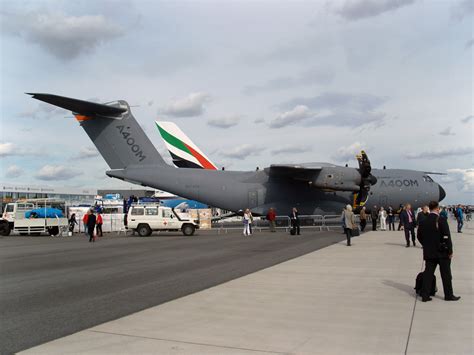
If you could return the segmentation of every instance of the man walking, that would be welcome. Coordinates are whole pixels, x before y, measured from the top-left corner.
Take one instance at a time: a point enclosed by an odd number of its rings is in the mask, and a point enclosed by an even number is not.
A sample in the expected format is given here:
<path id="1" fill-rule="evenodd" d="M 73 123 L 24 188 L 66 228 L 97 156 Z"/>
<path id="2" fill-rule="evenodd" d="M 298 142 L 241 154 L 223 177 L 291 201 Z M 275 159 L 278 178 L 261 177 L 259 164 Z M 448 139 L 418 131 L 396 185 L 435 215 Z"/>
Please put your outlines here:
<path id="1" fill-rule="evenodd" d="M 87 232 L 89 236 L 89 242 L 95 242 L 94 234 L 95 230 L 96 222 L 96 217 L 92 210 L 91 209 L 89 214 L 88 212 L 87 225 Z"/>
<path id="2" fill-rule="evenodd" d="M 454 214 L 456 218 L 457 222 L 457 231 L 458 233 L 462 233 L 463 221 L 463 211 L 461 207 L 461 205 L 458 205 L 455 210 Z"/>
<path id="3" fill-rule="evenodd" d="M 410 235 L 411 233 L 412 243 L 413 241 L 413 246 L 416 246 L 415 237 L 415 216 L 410 204 L 407 204 L 402 212 L 401 211 L 400 217 L 400 221 L 403 226 L 405 235 L 406 243 L 406 248 L 410 247 Z"/>
<path id="4" fill-rule="evenodd" d="M 352 231 L 356 228 L 354 212 L 353 214 L 352 210 L 352 206 L 348 204 L 345 209 L 343 213 L 344 225 L 344 229 L 346 234 L 347 242 L 347 246 L 351 246 Z"/>
<path id="5" fill-rule="evenodd" d="M 392 230 L 395 231 L 395 225 L 394 220 L 395 222 L 395 212 L 392 207 L 393 206 L 389 206 L 387 213 L 388 215 L 388 220 L 389 230 L 392 231 Z"/>
<path id="6" fill-rule="evenodd" d="M 366 226 L 367 222 L 367 217 L 366 210 L 365 206 L 361 208 L 360 215 L 360 222 L 361 232 L 363 232 Z"/>
<path id="7" fill-rule="evenodd" d="M 376 205 L 372 208 L 371 212 L 372 228 L 373 232 L 374 231 L 378 230 L 377 229 L 378 210 L 378 209 Z"/>
<path id="8" fill-rule="evenodd" d="M 292 230 L 291 234 L 294 235 L 296 235 L 294 234 L 300 235 L 300 223 L 299 214 L 296 207 L 293 207 L 292 211 L 290 215 Z"/>
<path id="9" fill-rule="evenodd" d="M 268 212 L 266 217 L 269 223 L 270 231 L 271 232 L 276 232 L 276 221 L 275 223 L 276 218 L 276 214 L 274 208 L 270 208 Z"/>
<path id="10" fill-rule="evenodd" d="M 461 297 L 455 296 L 453 292 L 451 269 L 451 260 L 453 256 L 453 247 L 448 223 L 446 218 L 439 215 L 439 204 L 435 200 L 429 203 L 430 214 L 419 224 L 418 239 L 423 247 L 423 255 L 425 262 L 425 269 L 423 275 L 423 281 L 421 293 L 422 298 L 422 302 L 431 301 L 430 293 L 434 273 L 438 264 L 440 265 L 440 272 L 443 285 L 444 295 L 446 301 L 458 301 Z"/>
<path id="11" fill-rule="evenodd" d="M 399 219 L 398 229 L 396 230 L 400 231 L 402 226 L 401 219 L 400 217 L 405 207 L 404 208 L 403 204 L 400 204 L 399 209 L 398 208 L 397 212 Z"/>
<path id="12" fill-rule="evenodd" d="M 102 216 L 100 212 L 97 213 L 96 224 L 96 233 L 97 237 L 103 237 L 103 233 L 102 229 L 103 221 Z"/>

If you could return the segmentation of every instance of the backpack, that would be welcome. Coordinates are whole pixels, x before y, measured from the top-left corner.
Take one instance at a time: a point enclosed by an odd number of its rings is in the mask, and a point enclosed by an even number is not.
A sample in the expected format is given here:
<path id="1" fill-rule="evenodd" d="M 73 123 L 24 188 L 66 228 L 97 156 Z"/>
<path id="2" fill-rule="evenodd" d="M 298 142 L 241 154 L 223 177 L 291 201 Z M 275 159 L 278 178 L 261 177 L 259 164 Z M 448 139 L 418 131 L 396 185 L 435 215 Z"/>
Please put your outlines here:
<path id="1" fill-rule="evenodd" d="M 415 288 L 416 294 L 421 296 L 421 293 L 423 281 L 423 272 L 421 272 L 417 275 L 416 279 Z M 436 281 L 436 277 L 437 276 L 433 275 L 432 288 L 431 286 L 430 296 L 434 296 L 435 295 L 437 291 Z"/>
<path id="2" fill-rule="evenodd" d="M 459 216 L 459 214 L 458 209 L 455 209 L 454 211 L 454 215 L 457 219 Z"/>

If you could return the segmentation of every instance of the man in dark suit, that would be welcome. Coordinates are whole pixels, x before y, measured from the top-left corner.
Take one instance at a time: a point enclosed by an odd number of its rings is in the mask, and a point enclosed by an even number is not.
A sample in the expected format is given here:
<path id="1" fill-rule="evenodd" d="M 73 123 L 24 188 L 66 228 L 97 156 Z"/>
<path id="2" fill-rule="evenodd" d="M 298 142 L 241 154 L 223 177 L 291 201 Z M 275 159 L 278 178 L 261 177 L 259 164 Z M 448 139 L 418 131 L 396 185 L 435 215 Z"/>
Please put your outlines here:
<path id="1" fill-rule="evenodd" d="M 451 261 L 453 254 L 453 247 L 448 224 L 447 219 L 439 215 L 439 204 L 435 200 L 429 203 L 430 214 L 419 224 L 418 239 L 423 247 L 423 255 L 425 262 L 425 269 L 423 275 L 423 281 L 421 293 L 422 298 L 422 302 L 431 301 L 430 293 L 434 273 L 438 264 L 440 265 L 440 272 L 443 285 L 445 301 L 457 301 L 461 298 L 454 295 L 452 286 Z"/>
<path id="2" fill-rule="evenodd" d="M 415 216 L 410 204 L 406 204 L 405 208 L 400 214 L 400 221 L 404 229 L 405 236 L 406 242 L 406 247 L 410 247 L 410 235 L 411 233 L 411 238 L 414 246 L 416 245 L 415 238 Z"/>
<path id="3" fill-rule="evenodd" d="M 378 213 L 379 212 L 377 207 L 375 204 L 371 210 L 372 229 L 374 231 L 378 230 L 377 229 L 377 225 Z"/>
<path id="4" fill-rule="evenodd" d="M 300 223 L 299 214 L 296 207 L 293 207 L 292 211 L 289 217 L 290 217 L 292 229 L 293 230 L 292 234 L 295 235 L 300 235 Z"/>

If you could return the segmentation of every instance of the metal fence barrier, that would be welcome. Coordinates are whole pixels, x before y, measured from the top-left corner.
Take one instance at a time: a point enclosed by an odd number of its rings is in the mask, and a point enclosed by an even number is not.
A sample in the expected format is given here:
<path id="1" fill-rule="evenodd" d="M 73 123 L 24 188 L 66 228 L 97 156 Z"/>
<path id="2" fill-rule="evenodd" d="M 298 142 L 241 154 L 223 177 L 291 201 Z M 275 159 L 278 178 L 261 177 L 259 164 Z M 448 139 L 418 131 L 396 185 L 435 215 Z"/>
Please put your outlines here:
<path id="1" fill-rule="evenodd" d="M 342 228 L 342 220 L 341 215 L 300 215 L 299 217 L 301 229 L 318 229 L 319 231 L 326 230 L 330 230 L 334 228 Z M 230 230 L 244 230 L 243 221 L 227 221 L 221 220 L 212 224 L 212 228 L 218 230 L 218 233 L 226 233 Z M 291 229 L 291 221 L 289 216 L 276 216 L 276 229 L 288 231 Z M 256 231 L 269 230 L 269 224 L 268 220 L 256 219 L 252 222 L 252 231 Z M 359 216 L 356 216 L 356 222 L 359 223 Z"/>
<path id="2" fill-rule="evenodd" d="M 102 229 L 104 233 L 111 232 L 120 232 L 125 231 L 124 218 L 123 214 L 101 214 L 103 221 Z M 85 227 L 82 220 L 83 216 L 79 216 L 78 221 L 77 219 L 78 224 L 74 228 L 74 233 L 85 233 Z"/>

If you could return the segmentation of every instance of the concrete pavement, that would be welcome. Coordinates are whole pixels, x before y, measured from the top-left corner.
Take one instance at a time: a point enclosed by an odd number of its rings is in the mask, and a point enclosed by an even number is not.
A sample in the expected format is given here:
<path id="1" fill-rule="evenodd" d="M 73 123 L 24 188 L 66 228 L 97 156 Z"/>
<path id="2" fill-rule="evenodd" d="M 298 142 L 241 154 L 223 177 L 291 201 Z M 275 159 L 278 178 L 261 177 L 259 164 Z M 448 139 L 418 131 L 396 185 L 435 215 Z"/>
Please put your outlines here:
<path id="1" fill-rule="evenodd" d="M 340 233 L 328 232 L 305 231 L 302 237 L 292 237 L 287 233 L 260 232 L 250 238 L 243 238 L 240 230 L 224 235 L 202 231 L 194 237 L 184 237 L 180 234 L 148 237 L 121 237 L 107 236 L 91 244 L 83 235 L 61 238 L 39 237 L 0 237 L 0 354 L 10 354 L 69 335 L 208 288 L 317 250 L 338 242 L 344 238 Z"/>
<path id="2" fill-rule="evenodd" d="M 463 297 L 460 302 L 445 302 L 438 270 L 437 277 L 440 290 L 432 302 L 423 303 L 415 298 L 413 287 L 416 274 L 422 269 L 422 248 L 405 248 L 403 232 L 370 232 L 354 239 L 352 248 L 342 242 L 297 258 L 234 280 L 128 316 L 71 335 L 28 350 L 24 354 L 53 354 L 76 353 L 98 354 L 113 353 L 204 354 L 414 354 L 474 354 L 473 333 L 473 263 L 474 241 L 473 229 L 466 228 L 463 235 L 453 234 L 455 253 L 452 269 L 455 294 Z"/>

